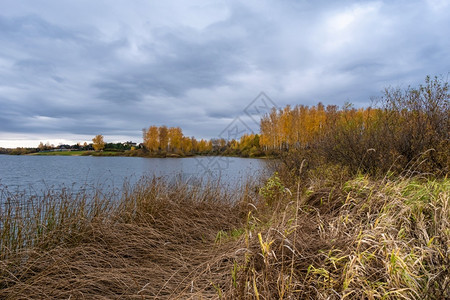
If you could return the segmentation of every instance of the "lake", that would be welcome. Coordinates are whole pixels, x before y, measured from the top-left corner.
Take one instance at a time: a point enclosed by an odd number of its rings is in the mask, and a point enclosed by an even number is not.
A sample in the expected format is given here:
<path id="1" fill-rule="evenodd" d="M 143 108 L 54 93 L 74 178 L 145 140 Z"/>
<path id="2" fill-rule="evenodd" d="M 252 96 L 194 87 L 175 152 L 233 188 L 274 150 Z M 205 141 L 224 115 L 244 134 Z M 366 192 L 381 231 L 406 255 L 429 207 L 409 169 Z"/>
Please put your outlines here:
<path id="1" fill-rule="evenodd" d="M 120 191 L 124 182 L 135 183 L 143 176 L 162 177 L 170 182 L 183 181 L 196 185 L 200 182 L 215 181 L 219 180 L 221 184 L 228 188 L 237 188 L 249 178 L 254 178 L 266 172 L 267 161 L 263 159 L 209 156 L 182 158 L 156 158 L 122 157 L 65 156 L 22 156 L 0 155 L 0 190 L 6 189 L 10 192 L 26 192 L 39 194 L 47 190 L 59 189 L 63 187 L 70 188 L 75 191 L 82 189 L 92 188 L 109 190 L 114 189 Z"/>

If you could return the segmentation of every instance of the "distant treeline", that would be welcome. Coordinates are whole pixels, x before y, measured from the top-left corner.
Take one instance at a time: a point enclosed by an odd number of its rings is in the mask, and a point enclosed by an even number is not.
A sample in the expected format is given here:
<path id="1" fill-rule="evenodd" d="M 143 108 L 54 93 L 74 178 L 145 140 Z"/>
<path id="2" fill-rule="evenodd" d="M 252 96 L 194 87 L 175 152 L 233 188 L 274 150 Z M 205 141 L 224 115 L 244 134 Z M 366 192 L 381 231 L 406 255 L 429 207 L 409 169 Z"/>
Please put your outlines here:
<path id="1" fill-rule="evenodd" d="M 197 155 L 232 155 L 248 157 L 256 157 L 264 154 L 261 150 L 258 134 L 244 135 L 238 140 L 213 139 L 207 140 L 204 139 L 198 140 L 194 137 L 187 137 L 183 135 L 181 127 L 173 127 L 169 128 L 163 125 L 159 127 L 155 126 L 151 126 L 147 129 L 143 129 L 144 152 L 148 155 L 178 155 L 182 156 Z"/>
<path id="2" fill-rule="evenodd" d="M 17 148 L 10 149 L 12 148 L 0 148 L 0 154 L 19 155 L 24 155 L 34 153 L 38 151 L 36 148 L 31 148 L 17 147 Z"/>
<path id="3" fill-rule="evenodd" d="M 423 173 L 431 172 L 447 174 L 449 170 L 449 113 L 449 94 L 448 83 L 436 77 L 432 79 L 427 77 L 424 84 L 416 88 L 409 87 L 405 90 L 389 88 L 385 89 L 383 96 L 372 107 L 356 109 L 349 104 L 341 108 L 333 105 L 325 106 L 320 104 L 310 107 L 300 105 L 292 108 L 288 106 L 281 110 L 275 110 L 261 119 L 261 133 L 260 144 L 263 151 L 284 154 L 287 169 L 294 165 L 299 173 L 301 163 L 315 165 L 330 163 L 347 167 L 351 173 L 357 172 L 384 175 L 388 172 L 401 172 L 408 170 Z"/>
<path id="4" fill-rule="evenodd" d="M 0 154 L 23 155 L 41 152 L 66 151 L 94 151 L 93 143 L 79 143 L 71 145 L 67 144 L 61 144 L 56 146 L 47 142 L 46 144 L 42 142 L 36 147 L 28 147 L 6 148 L 0 148 Z M 117 153 L 133 150 L 131 149 L 136 148 L 136 143 L 130 142 L 118 142 L 116 143 L 105 143 L 103 150 L 111 152 L 119 152 Z"/>
<path id="5" fill-rule="evenodd" d="M 0 146 L 0 154 L 9 154 L 9 153 L 8 149 L 2 148 Z"/>

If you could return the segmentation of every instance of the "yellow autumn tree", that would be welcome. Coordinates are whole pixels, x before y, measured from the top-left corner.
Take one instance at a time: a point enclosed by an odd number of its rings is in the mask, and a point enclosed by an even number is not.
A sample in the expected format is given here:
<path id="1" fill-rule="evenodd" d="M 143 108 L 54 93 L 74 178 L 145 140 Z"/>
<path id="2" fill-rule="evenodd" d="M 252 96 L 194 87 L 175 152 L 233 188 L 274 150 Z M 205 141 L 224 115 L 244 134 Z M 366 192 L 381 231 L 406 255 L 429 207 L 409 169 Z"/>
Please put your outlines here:
<path id="1" fill-rule="evenodd" d="M 183 152 L 188 153 L 192 152 L 193 148 L 193 146 L 191 138 L 185 137 L 183 137 L 182 140 L 182 144 L 181 148 Z"/>
<path id="2" fill-rule="evenodd" d="M 169 140 L 168 133 L 168 129 L 167 127 L 163 125 L 164 126 L 159 127 L 159 146 L 161 150 L 166 151 L 168 150 L 168 144 Z"/>
<path id="3" fill-rule="evenodd" d="M 104 149 L 105 145 L 104 139 L 103 135 L 97 135 L 92 139 L 94 150 L 97 151 L 102 151 Z"/>
<path id="4" fill-rule="evenodd" d="M 209 146 L 208 141 L 207 141 L 203 139 L 201 139 L 198 143 L 198 151 L 201 152 L 205 152 L 209 150 Z"/>
<path id="5" fill-rule="evenodd" d="M 168 129 L 168 140 L 169 146 L 171 151 L 173 151 L 181 149 L 182 141 L 183 136 L 182 131 L 180 127 L 172 127 Z"/>
<path id="6" fill-rule="evenodd" d="M 46 150 L 46 148 L 44 144 L 42 143 L 44 142 L 40 142 L 38 147 L 40 151 L 42 151 Z"/>
<path id="7" fill-rule="evenodd" d="M 159 136 L 158 127 L 154 126 L 150 126 L 144 133 L 144 144 L 147 149 L 151 151 L 157 151 L 158 149 L 159 143 L 158 138 L 159 140 Z"/>

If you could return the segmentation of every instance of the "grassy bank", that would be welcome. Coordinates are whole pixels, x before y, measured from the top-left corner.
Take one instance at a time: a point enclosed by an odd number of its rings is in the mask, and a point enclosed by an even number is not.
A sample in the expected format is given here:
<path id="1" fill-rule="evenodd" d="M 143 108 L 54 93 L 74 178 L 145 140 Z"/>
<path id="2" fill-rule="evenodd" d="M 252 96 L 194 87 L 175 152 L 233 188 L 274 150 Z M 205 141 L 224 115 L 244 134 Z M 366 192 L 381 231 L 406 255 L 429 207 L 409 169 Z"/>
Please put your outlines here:
<path id="1" fill-rule="evenodd" d="M 111 203 L 106 195 L 98 194 L 88 198 L 83 195 L 74 196 L 65 190 L 47 193 L 40 199 L 10 194 L 4 189 L 0 197 L 7 200 L 1 211 L 0 254 L 0 298 L 12 299 L 71 298 L 117 299 L 121 298 L 158 299 L 214 298 L 219 299 L 344 299 L 442 299 L 449 296 L 449 258 L 450 228 L 449 182 L 447 178 L 435 180 L 416 178 L 388 178 L 373 180 L 361 175 L 334 181 L 314 178 L 303 179 L 294 187 L 286 188 L 282 179 L 275 175 L 262 184 L 250 184 L 232 195 L 214 186 L 203 188 L 179 184 L 174 186 L 158 180 L 144 179 L 134 187 L 128 187 L 118 202 Z"/>

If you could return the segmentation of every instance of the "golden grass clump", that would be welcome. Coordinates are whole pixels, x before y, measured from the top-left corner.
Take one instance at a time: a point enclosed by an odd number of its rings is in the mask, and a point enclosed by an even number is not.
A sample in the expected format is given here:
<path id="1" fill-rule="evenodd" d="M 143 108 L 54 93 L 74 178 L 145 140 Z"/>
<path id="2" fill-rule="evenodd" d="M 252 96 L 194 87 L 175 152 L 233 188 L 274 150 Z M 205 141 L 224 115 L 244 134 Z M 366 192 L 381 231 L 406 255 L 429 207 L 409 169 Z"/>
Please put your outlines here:
<path id="1" fill-rule="evenodd" d="M 448 179 L 430 181 L 415 179 L 399 179 L 391 181 L 374 181 L 361 176 L 347 182 L 343 185 L 323 188 L 324 184 L 311 185 L 304 194 L 286 198 L 294 200 L 286 204 L 283 212 L 274 215 L 264 224 L 247 233 L 251 238 L 241 255 L 235 258 L 234 278 L 226 293 L 227 298 L 240 299 L 444 299 L 450 299 L 450 249 L 450 230 L 449 183 Z"/>
<path id="2" fill-rule="evenodd" d="M 41 199 L 2 193 L 7 201 L 2 205 L 0 229 L 0 298 L 15 299 L 69 298 L 76 299 L 355 299 L 450 299 L 450 229 L 449 182 L 447 178 L 439 179 L 403 178 L 376 180 L 363 176 L 336 183 L 319 180 L 298 184 L 294 190 L 285 187 L 276 173 L 262 186 L 249 185 L 234 194 L 213 185 L 170 184 L 160 179 L 144 179 L 136 185 L 125 187 L 121 199 L 109 202 L 100 192 L 92 197 L 74 196 L 66 192 L 49 192 Z"/>

